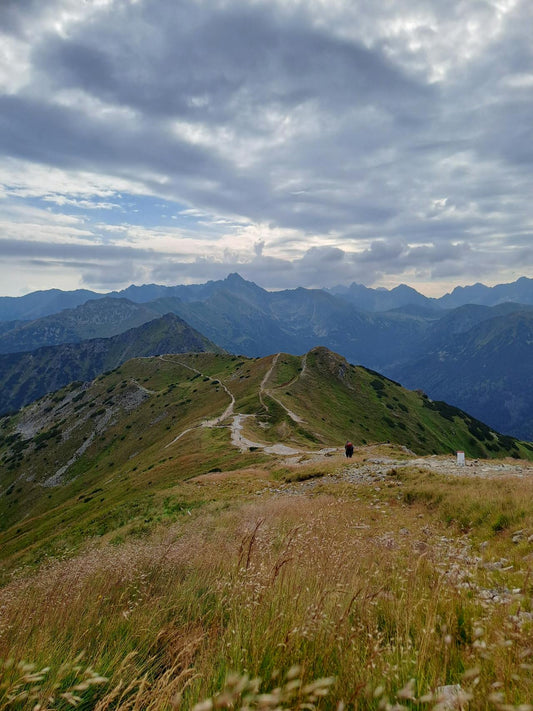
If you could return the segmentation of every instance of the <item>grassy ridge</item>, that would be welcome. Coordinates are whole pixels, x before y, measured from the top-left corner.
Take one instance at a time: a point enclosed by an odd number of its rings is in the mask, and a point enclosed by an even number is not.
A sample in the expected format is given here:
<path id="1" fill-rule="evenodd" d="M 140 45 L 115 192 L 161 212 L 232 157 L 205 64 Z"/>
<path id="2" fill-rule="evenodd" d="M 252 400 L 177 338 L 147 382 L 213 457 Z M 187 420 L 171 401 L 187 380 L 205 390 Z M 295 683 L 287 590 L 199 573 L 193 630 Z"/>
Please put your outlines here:
<path id="1" fill-rule="evenodd" d="M 76 380 L 89 380 L 108 370 L 116 368 L 133 357 L 151 356 L 168 352 L 178 353 L 207 350 L 218 353 L 220 349 L 178 317 L 171 313 L 108 338 L 99 338 L 44 347 L 24 353 L 11 353 L 0 355 L 0 386 L 2 393 L 0 412 L 4 413 L 15 410 L 31 402 Z"/>
<path id="2" fill-rule="evenodd" d="M 286 383 L 277 387 L 276 394 L 282 402 L 306 418 L 306 428 L 319 433 L 324 444 L 334 441 L 350 439 L 358 446 L 378 441 L 388 441 L 404 445 L 416 453 L 425 454 L 451 453 L 463 449 L 469 457 L 513 456 L 521 458 L 531 458 L 533 450 L 514 439 L 494 433 L 485 425 L 457 409 L 442 403 L 431 402 L 423 393 L 406 390 L 394 382 L 375 372 L 362 367 L 356 367 L 324 348 L 316 348 L 308 354 L 304 374 L 294 379 L 299 371 L 294 357 L 284 355 L 280 360 Z"/>
<path id="3" fill-rule="evenodd" d="M 235 399 L 234 412 L 254 415 L 245 421 L 245 432 L 252 441 L 269 443 L 282 442 L 309 452 L 324 446 L 340 446 L 349 437 L 357 446 L 382 441 L 396 442 L 419 454 L 448 453 L 462 448 L 472 457 L 505 455 L 533 457 L 528 445 L 499 436 L 459 411 L 402 388 L 374 372 L 355 367 L 321 347 L 302 358 L 281 354 L 278 358 L 248 359 L 229 355 L 205 353 L 134 359 L 88 384 L 75 383 L 12 416 L 0 419 L 0 542 L 3 560 L 30 559 L 75 546 L 87 536 L 119 535 L 124 526 L 148 528 L 158 521 L 162 504 L 173 485 L 213 469 L 229 470 L 264 465 L 270 460 L 262 451 L 243 453 L 230 444 L 230 417 L 223 427 L 201 428 L 202 422 L 222 414 L 231 402 L 227 387 Z M 260 387 L 270 370 L 263 392 Z"/>

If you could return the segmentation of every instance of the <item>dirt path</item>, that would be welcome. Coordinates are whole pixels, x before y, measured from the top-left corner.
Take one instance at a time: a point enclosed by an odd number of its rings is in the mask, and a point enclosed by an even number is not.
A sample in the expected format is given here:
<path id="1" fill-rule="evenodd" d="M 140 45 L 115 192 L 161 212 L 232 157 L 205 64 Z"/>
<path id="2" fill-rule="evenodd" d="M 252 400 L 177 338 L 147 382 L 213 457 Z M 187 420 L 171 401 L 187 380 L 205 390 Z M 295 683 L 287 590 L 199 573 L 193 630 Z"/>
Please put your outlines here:
<path id="1" fill-rule="evenodd" d="M 266 392 L 266 384 L 272 373 L 275 366 L 276 365 L 280 355 L 279 351 L 274 357 L 271 366 L 263 378 L 260 385 L 259 394 L 259 399 L 263 407 L 268 411 L 269 409 L 263 399 L 263 396 Z"/>
<path id="2" fill-rule="evenodd" d="M 455 456 L 435 455 L 405 459 L 401 459 L 394 457 L 382 456 L 371 458 L 373 446 L 371 445 L 360 449 L 371 455 L 361 461 L 354 461 L 345 459 L 341 448 L 328 452 L 337 451 L 339 461 L 343 461 L 343 466 L 334 474 L 327 477 L 328 483 L 338 483 L 371 484 L 379 486 L 383 482 L 395 481 L 397 485 L 401 485 L 394 476 L 394 470 L 413 467 L 437 472 L 449 477 L 464 477 L 495 478 L 505 476 L 512 476 L 518 478 L 533 477 L 533 463 L 522 461 L 515 462 L 496 460 L 467 460 L 466 466 L 458 466 Z M 296 484 L 286 484 L 289 493 L 305 493 L 320 484 L 321 480 L 317 478 Z M 288 464 L 296 465 L 300 463 L 299 458 L 287 459 Z M 320 459 L 319 453 L 315 453 L 315 461 Z M 306 459 L 305 464 L 312 460 Z M 324 455 L 328 450 L 323 450 Z"/>
<path id="3" fill-rule="evenodd" d="M 200 375 L 205 378 L 207 377 L 210 381 L 218 383 L 223 388 L 230 399 L 230 403 L 224 412 L 219 416 L 203 422 L 198 426 L 207 427 L 214 427 L 220 425 L 221 422 L 233 414 L 235 402 L 235 397 L 225 384 L 220 379 L 209 376 L 194 368 L 176 360 L 171 360 L 163 356 L 159 356 L 160 359 L 177 364 Z"/>
<path id="4" fill-rule="evenodd" d="M 175 364 L 177 364 L 202 376 L 209 378 L 210 381 L 219 383 L 226 393 L 230 398 L 230 403 L 221 415 L 202 422 L 198 425 L 188 428 L 179 434 L 163 448 L 168 448 L 185 435 L 190 432 L 200 427 L 205 427 L 210 428 L 220 426 L 222 422 L 231 416 L 234 411 L 235 401 L 235 397 L 223 382 L 218 379 L 205 375 L 200 371 L 177 360 L 171 360 L 163 356 L 159 356 L 160 359 Z"/>
<path id="5" fill-rule="evenodd" d="M 300 454 L 299 450 L 292 448 L 280 443 L 270 445 L 256 442 L 248 439 L 242 434 L 243 424 L 246 419 L 255 416 L 250 414 L 238 414 L 234 416 L 231 428 L 231 440 L 232 444 L 243 452 L 252 449 L 260 449 L 265 452 L 271 454 L 287 455 L 292 456 Z"/>
<path id="6" fill-rule="evenodd" d="M 167 443 L 164 447 L 165 449 L 171 446 L 172 445 L 184 436 L 190 432 L 196 429 L 202 425 L 197 425 L 199 426 L 195 426 L 188 428 L 184 430 L 174 438 L 171 442 Z"/>
<path id="7" fill-rule="evenodd" d="M 226 385 L 219 379 L 206 375 L 197 369 L 178 360 L 158 356 L 161 360 L 179 365 L 214 382 L 218 382 L 225 391 L 230 399 L 230 403 L 221 415 L 202 422 L 197 425 L 188 428 L 182 431 L 168 443 L 163 448 L 170 447 L 190 432 L 201 427 L 220 427 L 224 421 L 233 416 L 233 420 L 230 425 L 231 443 L 243 452 L 252 449 L 259 449 L 269 454 L 288 456 L 293 456 L 305 453 L 281 443 L 268 444 L 253 441 L 244 436 L 242 430 L 246 419 L 255 416 L 251 414 L 234 413 L 235 405 L 235 397 Z M 270 367 L 262 379 L 259 390 L 259 399 L 263 406 L 268 410 L 267 406 L 263 399 L 263 394 L 267 394 L 279 404 L 295 422 L 302 422 L 301 418 L 287 408 L 266 390 L 266 385 L 280 356 L 279 352 L 274 357 Z"/>
<path id="8" fill-rule="evenodd" d="M 302 369 L 299 375 L 299 378 L 302 378 L 305 374 L 307 367 L 307 353 L 305 353 L 302 357 Z"/>
<path id="9" fill-rule="evenodd" d="M 277 353 L 274 357 L 270 368 L 265 375 L 260 384 L 259 397 L 260 401 L 263 406 L 268 412 L 268 407 L 262 398 L 264 394 L 268 395 L 273 400 L 284 410 L 295 423 L 300 424 L 304 422 L 303 418 L 302 418 L 288 408 L 277 398 L 273 395 L 272 390 L 267 390 L 266 385 L 281 354 Z M 288 384 L 289 385 L 296 381 L 302 374 L 302 372 Z M 306 359 L 306 356 L 302 357 Z"/>

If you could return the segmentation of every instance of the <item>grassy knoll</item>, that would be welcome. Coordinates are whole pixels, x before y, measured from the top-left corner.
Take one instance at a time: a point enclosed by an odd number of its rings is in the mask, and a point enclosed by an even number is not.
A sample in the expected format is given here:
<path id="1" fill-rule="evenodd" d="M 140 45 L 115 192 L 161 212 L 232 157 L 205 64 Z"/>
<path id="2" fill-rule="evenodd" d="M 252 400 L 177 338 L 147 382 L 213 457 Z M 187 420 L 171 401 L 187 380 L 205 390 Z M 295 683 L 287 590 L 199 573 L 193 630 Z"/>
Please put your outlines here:
<path id="1" fill-rule="evenodd" d="M 396 383 L 366 368 L 353 366 L 324 348 L 315 348 L 307 355 L 305 371 L 287 387 L 281 387 L 275 391 L 279 400 L 304 417 L 307 429 L 318 433 L 324 444 L 338 438 L 350 439 L 357 445 L 386 441 L 402 444 L 417 453 L 433 454 L 463 450 L 471 457 L 513 456 L 532 459 L 533 450 L 531 446 L 493 432 L 487 426 L 454 407 L 429 400 L 423 393 L 405 390 Z"/>

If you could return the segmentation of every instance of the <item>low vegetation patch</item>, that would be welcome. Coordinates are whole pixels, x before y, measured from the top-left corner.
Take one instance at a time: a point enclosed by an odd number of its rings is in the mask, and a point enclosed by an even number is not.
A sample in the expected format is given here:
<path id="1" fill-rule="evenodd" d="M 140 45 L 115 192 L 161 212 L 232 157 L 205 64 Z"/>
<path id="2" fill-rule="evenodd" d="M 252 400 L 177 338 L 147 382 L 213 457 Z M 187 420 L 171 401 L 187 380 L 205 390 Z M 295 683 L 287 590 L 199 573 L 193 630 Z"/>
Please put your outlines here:
<path id="1" fill-rule="evenodd" d="M 522 479 L 515 477 L 485 478 L 481 477 L 452 477 L 420 471 L 399 470 L 399 475 L 404 484 L 402 491 L 403 500 L 409 504 L 419 502 L 436 512 L 446 524 L 454 526 L 458 531 L 469 532 L 482 540 L 504 532 L 512 532 L 513 528 L 522 527 L 530 528 L 533 534 L 533 479 L 529 477 Z"/>
<path id="2" fill-rule="evenodd" d="M 478 478 L 456 484 L 418 471 L 405 472 L 399 467 L 391 477 L 395 486 L 347 486 L 309 499 L 290 488 L 283 494 L 265 492 L 255 501 L 228 499 L 226 506 L 183 510 L 186 504 L 170 497 L 163 501 L 163 514 L 171 518 L 145 537 L 94 545 L 73 559 L 48 561 L 34 574 L 20 573 L 0 591 L 0 659 L 4 660 L 0 708 L 43 709 L 49 696 L 61 701 L 51 708 L 68 708 L 68 693 L 80 698 L 80 708 L 110 709 L 233 708 L 340 708 L 384 709 L 399 704 L 436 708 L 443 687 L 454 686 L 473 709 L 508 708 L 526 703 L 533 695 L 533 658 L 532 587 L 526 546 L 494 531 L 495 543 L 478 555 L 478 537 L 491 526 L 482 522 Z M 485 500 L 491 488 L 507 492 L 505 511 L 527 527 L 533 523 L 523 511 L 530 488 L 513 492 L 509 481 L 481 488 Z M 457 504 L 459 518 L 479 512 L 479 523 L 466 533 L 460 521 L 448 522 L 445 514 Z M 200 481 L 207 498 L 216 493 L 218 482 Z M 75 661 L 81 681 L 65 674 L 64 665 Z M 514 566 L 508 573 L 496 565 L 504 555 Z M 309 465 L 302 473 L 319 475 L 319 469 Z M 300 482 L 286 476 L 295 488 Z"/>

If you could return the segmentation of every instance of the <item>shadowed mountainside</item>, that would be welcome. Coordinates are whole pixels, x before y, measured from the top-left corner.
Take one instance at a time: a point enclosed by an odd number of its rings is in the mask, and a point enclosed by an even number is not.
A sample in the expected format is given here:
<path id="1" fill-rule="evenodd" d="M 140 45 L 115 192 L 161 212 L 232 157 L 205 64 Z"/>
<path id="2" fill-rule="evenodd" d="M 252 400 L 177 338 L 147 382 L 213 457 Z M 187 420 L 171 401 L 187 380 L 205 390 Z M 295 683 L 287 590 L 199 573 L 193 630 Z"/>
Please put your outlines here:
<path id="1" fill-rule="evenodd" d="M 30 352 L 0 355 L 0 389 L 2 393 L 0 413 L 15 410 L 32 401 L 73 381 L 90 380 L 102 372 L 115 368 L 132 357 L 149 356 L 170 352 L 202 351 L 207 350 L 219 351 L 220 349 L 174 314 L 168 314 L 110 338 L 91 339 L 78 343 L 43 347 Z"/>
<path id="2" fill-rule="evenodd" d="M 34 350 L 41 347 L 69 343 L 77 343 L 84 340 L 114 336 L 161 316 L 161 312 L 144 305 L 136 304 L 126 299 L 106 298 L 90 300 L 79 306 L 27 322 L 17 323 L 0 334 L 0 354 Z"/>
<path id="3" fill-rule="evenodd" d="M 450 335 L 437 344 L 438 348 L 423 357 L 399 367 L 388 369 L 388 373 L 399 379 L 408 387 L 422 387 L 432 397 L 448 401 L 466 409 L 477 417 L 481 417 L 499 431 L 511 432 L 524 439 L 533 440 L 533 383 L 532 374 L 533 352 L 533 310 L 512 313 L 485 320 L 464 332 Z"/>

